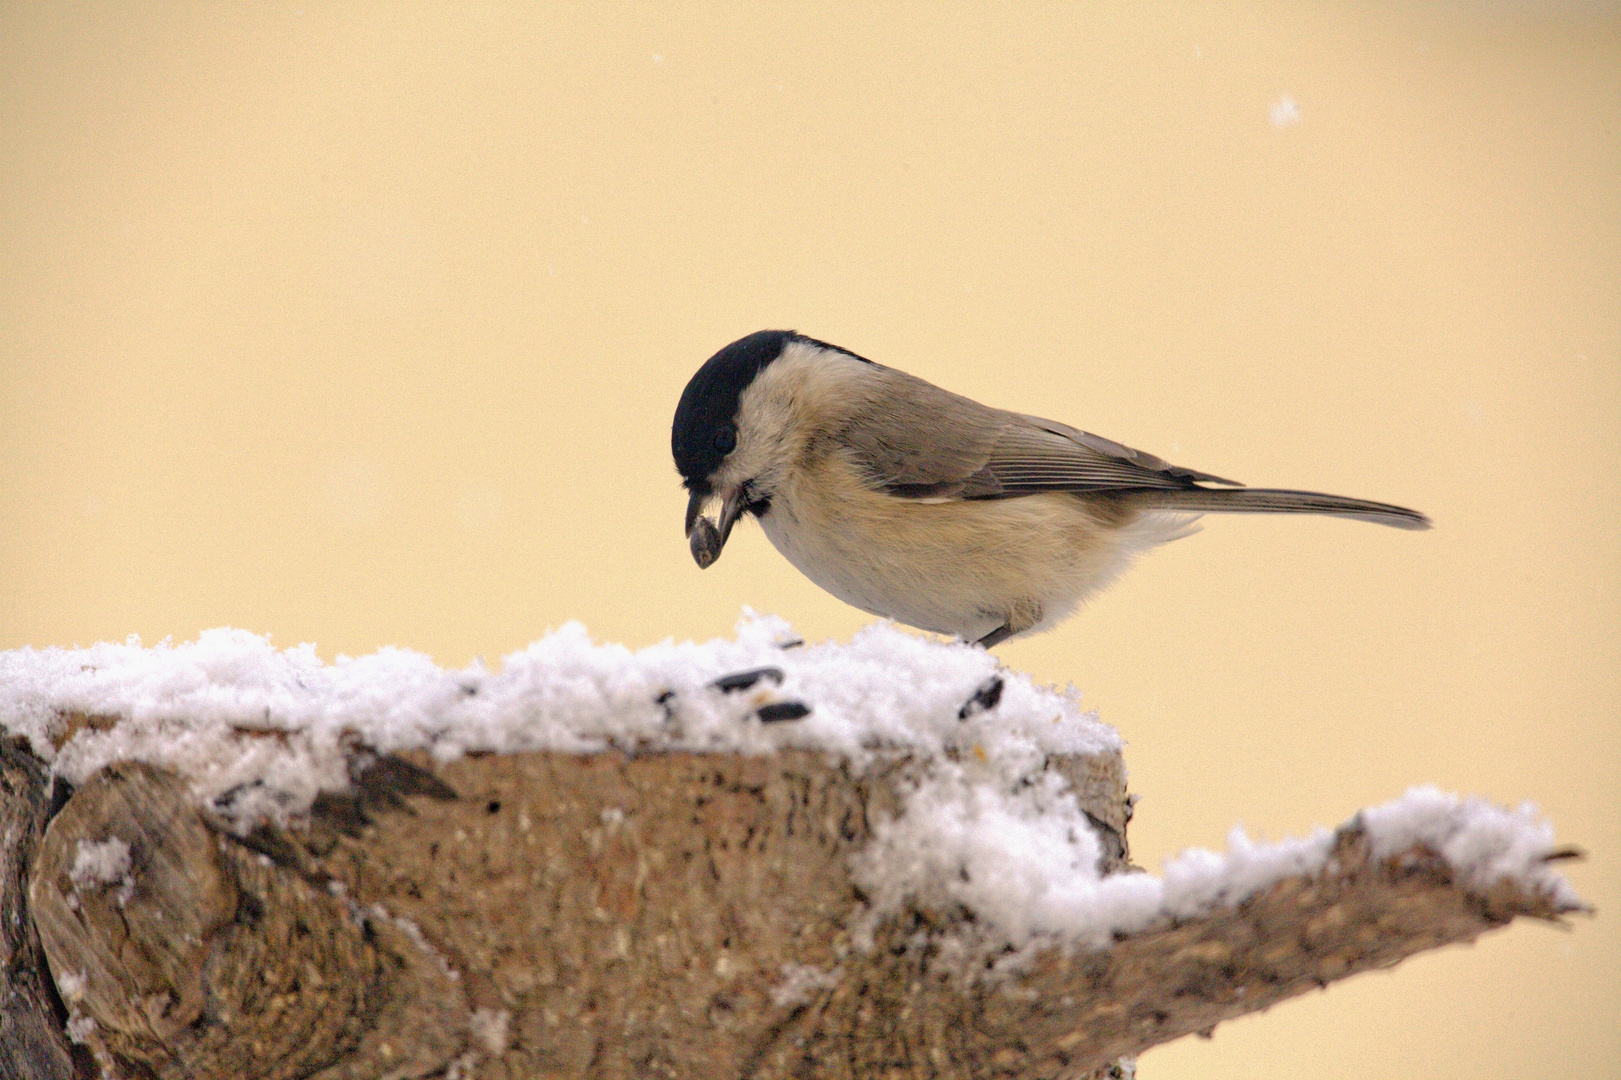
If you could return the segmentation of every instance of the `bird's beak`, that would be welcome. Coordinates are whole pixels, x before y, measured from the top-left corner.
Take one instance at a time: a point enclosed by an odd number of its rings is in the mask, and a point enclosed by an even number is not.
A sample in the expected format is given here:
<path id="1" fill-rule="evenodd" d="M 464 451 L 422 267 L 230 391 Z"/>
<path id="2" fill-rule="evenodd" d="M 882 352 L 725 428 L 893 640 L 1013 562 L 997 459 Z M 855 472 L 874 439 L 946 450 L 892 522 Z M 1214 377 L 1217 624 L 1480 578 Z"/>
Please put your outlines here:
<path id="1" fill-rule="evenodd" d="M 711 497 L 708 493 L 700 490 L 691 493 L 685 515 L 684 535 L 690 538 L 693 532 L 695 524 L 705 505 Z"/>
<path id="2" fill-rule="evenodd" d="M 700 568 L 706 569 L 718 559 L 736 521 L 743 513 L 747 504 L 743 485 L 739 486 L 723 498 L 718 524 L 700 515 L 714 495 L 696 490 L 689 499 L 685 520 L 685 529 L 692 555 Z"/>

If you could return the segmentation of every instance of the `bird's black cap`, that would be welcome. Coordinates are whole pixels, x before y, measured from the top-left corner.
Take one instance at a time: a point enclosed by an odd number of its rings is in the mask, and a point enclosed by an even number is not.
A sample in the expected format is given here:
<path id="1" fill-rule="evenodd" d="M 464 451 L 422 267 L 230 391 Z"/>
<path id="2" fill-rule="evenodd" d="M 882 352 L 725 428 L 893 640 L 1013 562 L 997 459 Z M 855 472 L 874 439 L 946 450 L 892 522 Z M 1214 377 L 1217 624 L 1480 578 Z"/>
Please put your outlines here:
<path id="1" fill-rule="evenodd" d="M 762 330 L 735 341 L 714 354 L 692 377 L 679 400 L 672 427 L 672 453 L 687 490 L 693 491 L 707 490 L 708 479 L 735 445 L 738 433 L 735 425 L 742 393 L 768 365 L 777 359 L 789 343 L 798 342 L 841 353 L 868 364 L 872 362 L 849 351 L 789 330 Z"/>
<path id="2" fill-rule="evenodd" d="M 736 441 L 735 425 L 740 396 L 766 366 L 778 358 L 788 342 L 799 337 L 793 330 L 764 330 L 749 335 L 724 347 L 703 364 L 688 383 L 680 399 L 672 426 L 671 443 L 674 460 L 688 490 L 702 488 Z"/>

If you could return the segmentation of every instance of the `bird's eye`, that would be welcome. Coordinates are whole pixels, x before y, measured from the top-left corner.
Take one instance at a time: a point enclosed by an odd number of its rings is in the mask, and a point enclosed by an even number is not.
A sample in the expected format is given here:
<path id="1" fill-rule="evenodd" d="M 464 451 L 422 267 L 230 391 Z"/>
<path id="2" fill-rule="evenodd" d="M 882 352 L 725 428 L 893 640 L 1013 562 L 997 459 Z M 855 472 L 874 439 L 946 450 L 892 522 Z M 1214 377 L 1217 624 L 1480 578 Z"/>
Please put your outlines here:
<path id="1" fill-rule="evenodd" d="M 722 455 L 728 454 L 736 447 L 736 432 L 729 426 L 718 429 L 713 436 L 712 443 L 714 450 Z"/>

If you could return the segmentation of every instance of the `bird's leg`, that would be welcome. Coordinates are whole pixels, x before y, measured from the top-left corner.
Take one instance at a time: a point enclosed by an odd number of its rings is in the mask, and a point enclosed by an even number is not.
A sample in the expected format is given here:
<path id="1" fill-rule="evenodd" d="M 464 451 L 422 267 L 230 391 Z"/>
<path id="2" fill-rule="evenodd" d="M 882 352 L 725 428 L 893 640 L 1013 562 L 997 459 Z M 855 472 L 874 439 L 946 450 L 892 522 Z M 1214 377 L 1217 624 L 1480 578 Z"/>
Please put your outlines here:
<path id="1" fill-rule="evenodd" d="M 1001 626 L 982 637 L 975 643 L 987 650 L 996 646 L 1011 636 L 1023 633 L 1038 625 L 1043 619 L 1043 608 L 1038 600 L 1022 600 L 1013 604 L 1007 613 Z"/>
<path id="2" fill-rule="evenodd" d="M 974 642 L 979 646 L 988 650 L 999 644 L 1015 632 L 1010 624 L 1004 624 Z"/>

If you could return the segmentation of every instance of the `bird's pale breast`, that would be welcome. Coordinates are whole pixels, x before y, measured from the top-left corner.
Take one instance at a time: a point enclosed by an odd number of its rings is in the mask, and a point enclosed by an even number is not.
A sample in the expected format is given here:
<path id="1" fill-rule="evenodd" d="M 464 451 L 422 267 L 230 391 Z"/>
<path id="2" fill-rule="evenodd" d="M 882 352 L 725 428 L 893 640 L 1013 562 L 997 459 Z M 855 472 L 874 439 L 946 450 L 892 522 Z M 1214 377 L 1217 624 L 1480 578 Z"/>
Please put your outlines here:
<path id="1" fill-rule="evenodd" d="M 849 463 L 832 453 L 805 467 L 775 497 L 761 525 L 778 551 L 815 583 L 855 607 L 917 627 L 974 640 L 1008 623 L 1034 630 L 1058 622 L 1125 568 L 1135 553 L 1186 532 L 1188 518 L 1105 511 L 1072 494 L 1056 493 L 1001 500 L 928 502 L 898 498 L 869 490 Z"/>

